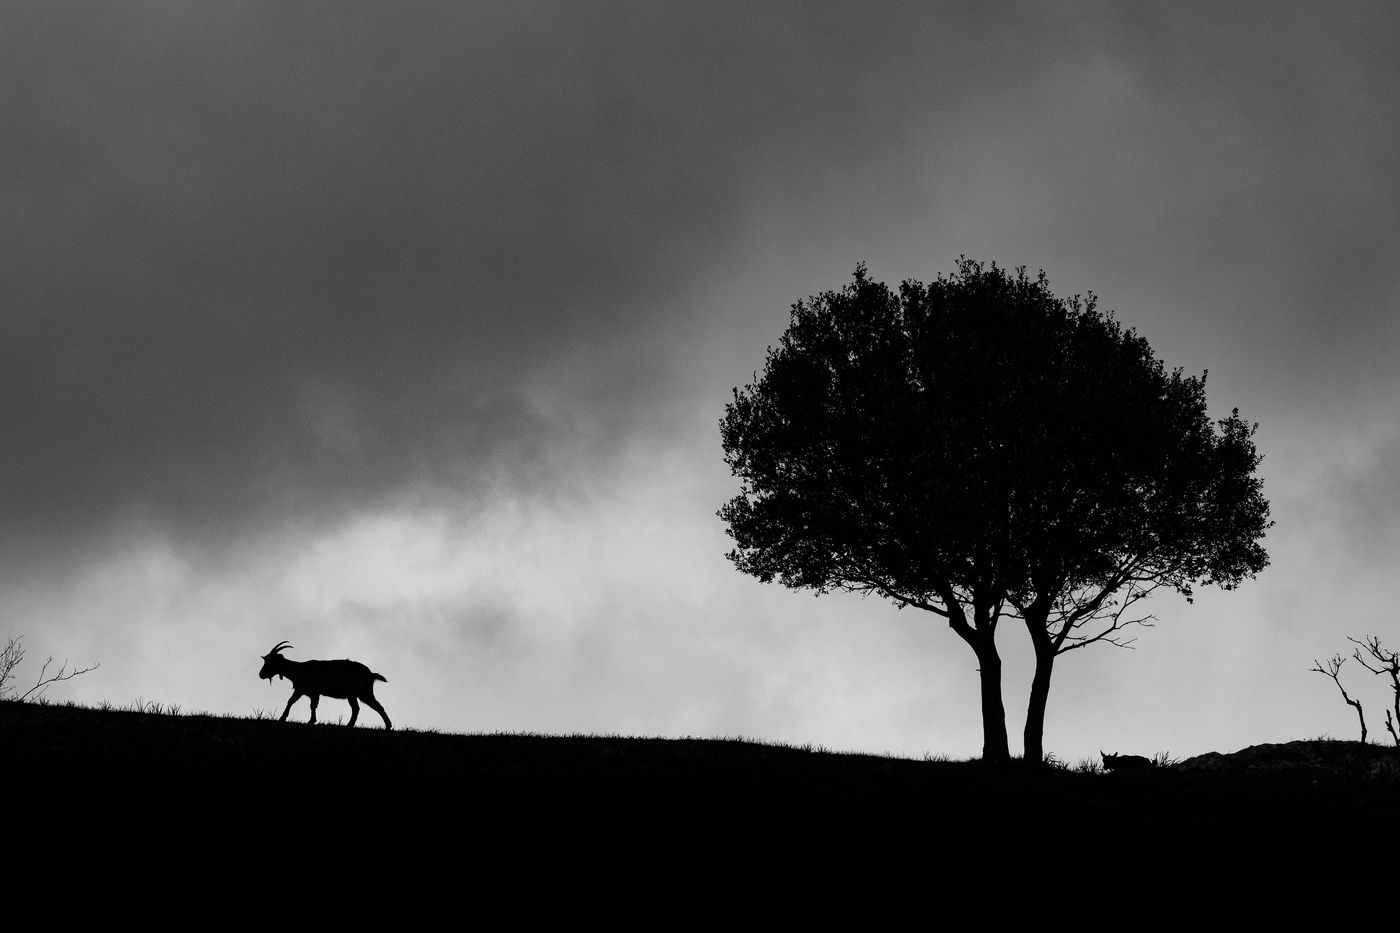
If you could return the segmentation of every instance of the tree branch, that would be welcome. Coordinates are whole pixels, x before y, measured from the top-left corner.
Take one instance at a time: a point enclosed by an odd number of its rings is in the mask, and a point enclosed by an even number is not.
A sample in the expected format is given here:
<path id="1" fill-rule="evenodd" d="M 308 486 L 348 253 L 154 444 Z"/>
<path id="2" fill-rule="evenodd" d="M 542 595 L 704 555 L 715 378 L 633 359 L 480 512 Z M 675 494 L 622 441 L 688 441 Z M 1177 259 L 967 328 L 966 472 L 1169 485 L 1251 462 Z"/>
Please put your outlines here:
<path id="1" fill-rule="evenodd" d="M 15 638 L 10 638 L 6 647 L 0 653 L 0 700 L 12 700 L 16 702 L 24 702 L 33 694 L 37 700 L 51 684 L 69 680 L 98 668 L 101 664 L 95 664 L 89 667 L 68 671 L 66 659 L 54 675 L 46 676 L 47 671 L 53 660 L 52 655 L 44 662 L 36 682 L 33 686 L 16 696 L 10 696 L 17 688 L 5 685 L 13 678 L 13 671 L 25 655 L 25 650 L 20 643 L 22 635 Z"/>
<path id="2" fill-rule="evenodd" d="M 850 579 L 862 585 L 858 589 L 876 591 L 899 604 L 910 605 L 946 618 L 950 617 L 949 611 L 925 600 L 898 589 L 887 581 L 880 579 L 866 567 L 856 566 L 853 561 L 853 569 L 858 572 L 846 575 Z"/>
<path id="3" fill-rule="evenodd" d="M 1340 682 L 1339 672 L 1344 660 L 1338 653 L 1328 660 L 1326 670 L 1315 658 L 1314 665 L 1310 670 L 1329 676 L 1336 684 L 1346 702 L 1355 708 L 1360 721 L 1361 735 L 1361 742 L 1366 742 L 1367 732 L 1361 703 L 1351 698 Z"/>
<path id="4" fill-rule="evenodd" d="M 1126 581 L 1128 588 L 1120 600 L 1109 599 L 1114 581 L 1111 580 L 1090 599 L 1071 596 L 1074 608 L 1058 617 L 1054 623 L 1058 627 L 1053 636 L 1056 654 L 1060 654 L 1101 641 L 1120 647 L 1129 648 L 1136 639 L 1123 640 L 1113 637 L 1114 633 L 1133 625 L 1149 627 L 1156 617 L 1151 613 L 1135 618 L 1123 618 L 1129 608 L 1149 596 L 1164 583 L 1151 579 L 1147 585 L 1133 577 Z M 1094 635 L 1075 634 L 1078 630 L 1091 623 L 1106 620 L 1108 626 Z"/>
<path id="5" fill-rule="evenodd" d="M 1389 675 L 1392 683 L 1394 709 L 1395 717 L 1392 721 L 1391 710 L 1386 710 L 1386 726 L 1396 745 L 1400 747 L 1400 738 L 1395 723 L 1400 722 L 1400 652 L 1392 651 L 1383 647 L 1378 636 L 1367 636 L 1364 641 L 1348 636 L 1348 640 L 1359 646 L 1353 652 L 1354 659 L 1373 674 Z M 1379 667 L 1372 667 L 1361 654 L 1362 649 L 1378 663 Z"/>

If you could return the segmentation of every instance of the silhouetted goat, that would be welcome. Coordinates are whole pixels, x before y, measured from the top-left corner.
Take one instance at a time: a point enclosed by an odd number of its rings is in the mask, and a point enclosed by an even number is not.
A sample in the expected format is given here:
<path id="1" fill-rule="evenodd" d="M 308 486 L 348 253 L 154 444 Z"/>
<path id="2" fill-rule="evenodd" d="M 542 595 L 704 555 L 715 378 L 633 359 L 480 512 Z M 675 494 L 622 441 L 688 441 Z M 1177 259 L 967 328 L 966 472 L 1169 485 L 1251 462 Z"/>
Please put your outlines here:
<path id="1" fill-rule="evenodd" d="M 1104 754 L 1101 750 L 1101 755 L 1103 759 L 1103 765 L 1106 772 L 1119 771 L 1131 771 L 1150 770 L 1155 767 L 1153 762 L 1146 757 L 1134 755 Z"/>
<path id="2" fill-rule="evenodd" d="M 315 723 L 318 703 L 321 696 L 348 699 L 352 713 L 348 725 L 353 727 L 359 714 L 358 701 L 363 701 L 381 716 L 387 729 L 392 729 L 392 724 L 384 709 L 374 697 L 373 690 L 375 680 L 387 682 L 387 678 L 371 671 L 365 664 L 349 660 L 314 660 L 299 662 L 288 660 L 280 654 L 282 649 L 293 647 L 284 640 L 263 657 L 264 663 L 259 675 L 270 682 L 275 675 L 292 680 L 294 691 L 279 721 L 285 721 L 293 704 L 303 695 L 309 696 L 311 707 L 310 723 Z"/>

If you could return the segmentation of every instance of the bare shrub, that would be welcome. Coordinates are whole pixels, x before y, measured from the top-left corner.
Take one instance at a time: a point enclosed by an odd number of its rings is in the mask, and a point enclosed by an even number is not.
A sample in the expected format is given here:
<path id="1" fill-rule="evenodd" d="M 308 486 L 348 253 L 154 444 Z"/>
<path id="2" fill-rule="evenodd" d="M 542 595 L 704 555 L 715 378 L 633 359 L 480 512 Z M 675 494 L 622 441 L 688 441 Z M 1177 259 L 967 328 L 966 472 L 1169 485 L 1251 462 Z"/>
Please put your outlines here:
<path id="1" fill-rule="evenodd" d="M 37 701 L 43 699 L 45 691 L 53 684 L 69 680 L 98 668 L 100 664 L 69 671 L 67 659 L 52 676 L 47 673 L 54 659 L 50 655 L 44 663 L 35 684 L 21 693 L 14 681 L 14 669 L 21 663 L 26 653 L 22 643 L 23 635 L 9 638 L 6 646 L 0 652 L 0 701 L 23 702 L 27 700 Z"/>
<path id="2" fill-rule="evenodd" d="M 1311 670 L 1328 676 L 1335 682 L 1345 702 L 1356 710 L 1360 724 L 1362 743 L 1366 742 L 1368 733 L 1361 702 L 1349 695 L 1340 680 L 1339 673 L 1346 660 L 1354 660 L 1372 674 L 1388 676 L 1393 695 L 1391 708 L 1385 710 L 1386 728 L 1396 745 L 1400 747 L 1400 653 L 1384 647 L 1378 636 L 1368 635 L 1363 640 L 1348 636 L 1348 640 L 1355 645 L 1350 659 L 1344 657 L 1340 654 L 1335 655 L 1324 664 L 1316 660 Z"/>

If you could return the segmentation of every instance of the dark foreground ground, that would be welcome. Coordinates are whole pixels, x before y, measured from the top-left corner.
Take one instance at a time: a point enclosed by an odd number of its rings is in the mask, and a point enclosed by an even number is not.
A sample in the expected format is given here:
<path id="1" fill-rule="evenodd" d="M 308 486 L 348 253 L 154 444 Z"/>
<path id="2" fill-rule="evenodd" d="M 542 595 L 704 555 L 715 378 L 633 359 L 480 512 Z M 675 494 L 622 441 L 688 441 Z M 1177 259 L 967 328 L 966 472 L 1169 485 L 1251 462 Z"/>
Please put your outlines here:
<path id="1" fill-rule="evenodd" d="M 657 900 L 670 904 L 651 926 L 672 926 L 677 914 L 760 901 L 787 915 L 864 903 L 869 926 L 891 905 L 977 903 L 1003 913 L 1129 905 L 1157 911 L 1209 907 L 1279 912 L 1292 900 L 1356 894 L 1345 880 L 1376 872 L 1391 878 L 1400 832 L 1400 752 L 1386 747 L 1331 740 L 1261 746 L 1138 774 L 1103 774 L 840 754 L 729 740 L 509 735 L 460 735 L 0 703 L 0 836 L 23 867 L 110 898 L 77 900 L 80 910 L 143 893 L 164 903 L 165 892 L 197 890 L 232 910 L 250 910 L 245 891 L 264 886 L 338 913 L 401 897 L 404 910 L 495 900 L 525 926 L 565 912 L 598 920 L 600 909 L 642 921 Z"/>

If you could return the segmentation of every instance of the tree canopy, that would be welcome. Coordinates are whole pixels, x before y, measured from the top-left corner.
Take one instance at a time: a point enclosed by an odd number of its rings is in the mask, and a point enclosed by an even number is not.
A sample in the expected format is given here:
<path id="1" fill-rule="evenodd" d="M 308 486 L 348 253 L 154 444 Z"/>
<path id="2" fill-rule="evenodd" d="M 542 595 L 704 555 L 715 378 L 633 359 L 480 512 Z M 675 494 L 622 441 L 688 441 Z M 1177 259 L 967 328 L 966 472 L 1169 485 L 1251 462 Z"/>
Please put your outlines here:
<path id="1" fill-rule="evenodd" d="M 1007 757 L 995 631 L 1006 616 L 1022 619 L 1036 648 L 1037 672 L 1027 724 L 1027 757 L 1039 758 L 1045 696 L 1055 655 L 1099 640 L 1117 642 L 1133 604 L 1163 585 L 1191 597 L 1195 585 L 1235 586 L 1268 565 L 1261 539 L 1269 524 L 1251 426 L 1234 413 L 1216 422 L 1208 416 L 1203 375 L 1165 369 L 1143 337 L 1098 309 L 1095 298 L 1053 296 L 1043 272 L 1036 278 L 963 258 L 952 276 L 903 283 L 897 294 L 858 266 L 851 284 L 792 305 L 790 324 L 752 385 L 736 390 L 721 422 L 723 449 L 742 490 L 719 511 L 736 543 L 728 557 L 744 572 L 794 588 L 872 593 L 940 615 L 976 651 L 983 680 L 984 756 Z"/>

